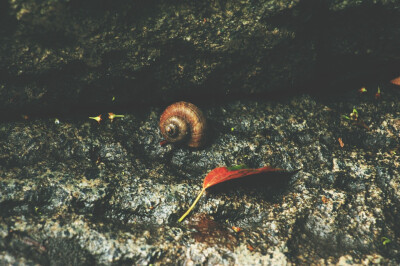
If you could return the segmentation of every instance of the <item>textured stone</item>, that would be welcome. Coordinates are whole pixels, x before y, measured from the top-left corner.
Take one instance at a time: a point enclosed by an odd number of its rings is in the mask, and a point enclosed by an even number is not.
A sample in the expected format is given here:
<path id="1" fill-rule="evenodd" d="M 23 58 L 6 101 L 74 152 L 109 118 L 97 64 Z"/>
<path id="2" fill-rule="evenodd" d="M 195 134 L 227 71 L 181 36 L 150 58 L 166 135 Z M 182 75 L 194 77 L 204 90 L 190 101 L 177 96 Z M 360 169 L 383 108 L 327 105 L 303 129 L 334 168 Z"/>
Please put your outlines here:
<path id="1" fill-rule="evenodd" d="M 370 85 L 366 94 L 360 95 L 357 90 L 323 98 L 310 95 L 293 96 L 280 100 L 251 100 L 231 101 L 221 104 L 205 104 L 200 106 L 210 123 L 210 140 L 203 149 L 194 149 L 170 145 L 160 146 L 161 135 L 157 126 L 163 107 L 148 107 L 139 112 L 125 113 L 125 117 L 116 119 L 112 123 L 106 119 L 99 124 L 84 115 L 54 123 L 54 117 L 0 123 L 0 264 L 14 263 L 27 264 L 58 264 L 70 258 L 72 263 L 81 264 L 233 264 L 340 263 L 349 264 L 370 262 L 395 265 L 399 263 L 400 245 L 398 222 L 400 218 L 399 141 L 395 126 L 400 115 L 398 107 L 400 91 L 392 86 L 382 86 L 382 99 L 376 100 L 374 96 L 376 87 Z M 264 175 L 228 183 L 208 189 L 189 217 L 182 223 L 176 222 L 190 205 L 201 188 L 205 175 L 216 166 L 246 164 L 251 167 L 271 166 L 291 170 L 302 169 L 293 175 Z M 359 112 L 359 121 L 345 119 L 354 108 Z M 339 146 L 338 137 L 344 141 L 344 147 Z M 368 127 L 358 123 L 362 120 Z"/>
<path id="2" fill-rule="evenodd" d="M 0 118 L 10 119 L 24 115 L 47 114 L 54 113 L 65 115 L 93 108 L 104 112 L 109 108 L 126 109 L 137 108 L 143 105 L 165 103 L 185 99 L 190 101 L 213 100 L 286 92 L 313 90 L 324 92 L 333 88 L 339 90 L 371 82 L 386 81 L 394 77 L 400 67 L 400 5 L 398 1 L 375 0 L 345 1 L 314 0 L 310 1 L 271 0 L 249 1 L 186 1 L 156 0 L 152 1 L 124 0 L 110 1 L 48 0 L 44 1 L 26 0 L 2 1 L 0 8 Z"/>

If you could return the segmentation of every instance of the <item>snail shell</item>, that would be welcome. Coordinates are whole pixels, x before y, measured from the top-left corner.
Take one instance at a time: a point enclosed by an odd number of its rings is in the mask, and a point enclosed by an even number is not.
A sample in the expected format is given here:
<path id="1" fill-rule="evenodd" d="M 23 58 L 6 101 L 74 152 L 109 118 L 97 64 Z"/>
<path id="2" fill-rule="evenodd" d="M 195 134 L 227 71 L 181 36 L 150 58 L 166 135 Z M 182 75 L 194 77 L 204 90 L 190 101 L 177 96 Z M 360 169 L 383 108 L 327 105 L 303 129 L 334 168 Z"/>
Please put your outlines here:
<path id="1" fill-rule="evenodd" d="M 199 108 L 192 104 L 187 102 L 182 101 L 173 104 L 167 107 L 163 113 L 160 118 L 160 126 L 161 132 L 166 141 L 173 143 L 177 142 L 186 143 L 190 147 L 199 147 L 203 145 L 205 141 L 206 120 L 202 112 Z"/>

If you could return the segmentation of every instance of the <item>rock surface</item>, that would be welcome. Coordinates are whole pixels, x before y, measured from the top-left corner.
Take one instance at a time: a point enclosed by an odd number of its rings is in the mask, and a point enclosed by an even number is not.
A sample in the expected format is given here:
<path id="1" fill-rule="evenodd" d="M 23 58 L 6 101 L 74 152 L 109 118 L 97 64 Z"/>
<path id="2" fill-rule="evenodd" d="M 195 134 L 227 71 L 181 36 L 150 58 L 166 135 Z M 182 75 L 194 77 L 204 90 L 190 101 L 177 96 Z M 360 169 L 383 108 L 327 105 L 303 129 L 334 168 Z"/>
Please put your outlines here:
<path id="1" fill-rule="evenodd" d="M 400 261 L 400 140 L 400 89 L 380 81 L 387 81 L 400 70 L 400 2 L 395 0 L 325 1 L 173 1 L 159 0 L 149 1 L 9 0 L 0 3 L 0 264 L 42 265 L 207 264 L 243 265 L 256 264 L 385 264 L 398 265 Z M 203 149 L 191 149 L 175 145 L 160 146 L 159 117 L 167 103 L 183 99 L 194 101 L 205 112 L 209 123 L 209 141 Z M 265 174 L 210 188 L 184 223 L 176 222 L 190 205 L 201 188 L 203 178 L 213 167 L 243 164 L 256 168 L 267 165 L 288 170 L 291 174 Z M 111 123 L 106 113 L 118 111 L 126 116 Z M 101 124 L 87 118 L 104 112 Z M 325 98 L 310 92 L 315 90 L 332 94 Z M 374 96 L 379 84 L 383 95 L 378 100 Z M 367 86 L 368 93 L 356 92 L 360 85 Z M 359 111 L 357 121 L 353 110 Z"/>
<path id="2" fill-rule="evenodd" d="M 399 74 L 400 64 L 400 2 L 395 0 L 370 0 L 350 1 L 306 0 L 191 1 L 94 0 L 89 1 L 71 0 L 10 0 L 0 2 L 0 119 L 13 119 L 23 114 L 69 114 L 79 110 L 96 109 L 103 112 L 112 104 L 113 96 L 120 107 L 133 108 L 143 104 L 169 103 L 178 100 L 185 100 L 235 97 L 239 95 L 257 95 L 285 90 L 294 92 L 303 89 L 329 90 L 330 83 L 336 89 L 372 80 L 387 80 L 395 74 Z"/>
<path id="3" fill-rule="evenodd" d="M 359 94 L 356 90 L 324 98 L 305 94 L 278 100 L 239 100 L 216 104 L 204 104 L 200 106 L 210 121 L 210 141 L 204 148 L 195 150 L 171 145 L 161 147 L 158 120 L 164 106 L 146 108 L 139 112 L 126 113 L 124 118 L 115 119 L 113 123 L 105 118 L 99 125 L 85 114 L 56 122 L 54 117 L 0 123 L 0 264 L 32 264 L 118 265 L 201 264 L 216 265 L 283 264 L 370 263 L 398 265 L 400 261 L 400 178 L 400 108 L 400 90 L 392 86 L 381 86 L 382 98 L 375 99 L 376 86 L 369 86 L 366 94 Z M 176 222 L 195 198 L 208 171 L 218 166 L 244 164 L 253 167 L 271 166 L 291 170 L 302 169 L 293 175 L 266 175 L 227 184 L 208 191 L 188 218 L 182 223 Z M 359 112 L 357 121 L 347 119 L 354 107 Z M 338 138 L 342 139 L 344 146 L 340 146 Z"/>

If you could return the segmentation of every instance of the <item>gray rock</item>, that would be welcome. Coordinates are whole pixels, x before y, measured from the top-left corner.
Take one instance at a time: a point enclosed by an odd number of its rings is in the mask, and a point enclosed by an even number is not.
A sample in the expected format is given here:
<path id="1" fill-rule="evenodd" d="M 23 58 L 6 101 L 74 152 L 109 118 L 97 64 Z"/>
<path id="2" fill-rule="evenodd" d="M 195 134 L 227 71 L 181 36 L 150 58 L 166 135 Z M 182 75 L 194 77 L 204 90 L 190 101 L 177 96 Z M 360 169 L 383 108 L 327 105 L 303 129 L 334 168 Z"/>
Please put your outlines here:
<path id="1" fill-rule="evenodd" d="M 399 89 L 382 85 L 382 99 L 376 100 L 374 96 L 376 87 L 369 86 L 367 94 L 359 95 L 357 90 L 323 98 L 310 95 L 294 96 L 279 100 L 244 100 L 200 105 L 211 126 L 209 143 L 203 149 L 192 149 L 176 145 L 160 146 L 161 135 L 157 126 L 162 107 L 148 107 L 139 112 L 125 113 L 125 117 L 116 119 L 112 123 L 106 118 L 100 124 L 88 119 L 86 113 L 54 124 L 54 117 L 0 123 L 0 264 L 103 264 L 224 264 L 349 263 L 378 263 L 395 265 L 399 263 L 400 245 L 398 220 L 400 203 L 399 182 Z M 300 170 L 291 174 L 270 174 L 245 178 L 209 189 L 186 220 L 181 223 L 176 222 L 190 205 L 201 188 L 205 175 L 216 166 L 246 164 L 252 168 L 266 165 L 291 171 Z M 354 106 L 359 112 L 359 121 L 342 118 L 352 112 Z M 338 137 L 343 140 L 344 146 L 340 147 Z"/>
<path id="2" fill-rule="evenodd" d="M 191 100 L 231 98 L 246 95 L 262 95 L 266 93 L 315 89 L 324 92 L 333 88 L 338 89 L 373 81 L 388 80 L 398 73 L 400 50 L 400 5 L 398 1 L 371 0 L 349 1 L 269 1 L 145 1 L 129 0 L 109 1 L 49 0 L 43 1 L 17 0 L 0 3 L 0 116 L 4 119 L 12 119 L 21 115 L 44 113 L 68 114 L 92 108 L 103 111 L 110 108 L 133 108 L 148 104 L 168 103 L 183 99 Z"/>

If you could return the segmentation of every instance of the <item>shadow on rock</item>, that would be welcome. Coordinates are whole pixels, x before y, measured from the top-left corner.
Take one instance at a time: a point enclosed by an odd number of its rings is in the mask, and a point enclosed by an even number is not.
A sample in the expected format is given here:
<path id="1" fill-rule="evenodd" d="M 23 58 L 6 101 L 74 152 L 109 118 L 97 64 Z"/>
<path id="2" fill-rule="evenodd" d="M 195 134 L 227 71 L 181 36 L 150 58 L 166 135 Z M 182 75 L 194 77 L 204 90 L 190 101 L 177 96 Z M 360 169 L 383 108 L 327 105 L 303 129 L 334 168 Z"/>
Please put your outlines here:
<path id="1" fill-rule="evenodd" d="M 291 179 L 299 170 L 296 171 L 288 172 L 281 171 L 283 172 L 264 173 L 237 179 L 215 185 L 207 190 L 209 194 L 215 194 L 224 193 L 228 194 L 234 191 L 243 191 L 243 193 L 247 193 L 264 198 L 265 200 L 273 202 L 279 202 L 281 198 L 289 188 Z"/>

